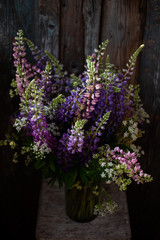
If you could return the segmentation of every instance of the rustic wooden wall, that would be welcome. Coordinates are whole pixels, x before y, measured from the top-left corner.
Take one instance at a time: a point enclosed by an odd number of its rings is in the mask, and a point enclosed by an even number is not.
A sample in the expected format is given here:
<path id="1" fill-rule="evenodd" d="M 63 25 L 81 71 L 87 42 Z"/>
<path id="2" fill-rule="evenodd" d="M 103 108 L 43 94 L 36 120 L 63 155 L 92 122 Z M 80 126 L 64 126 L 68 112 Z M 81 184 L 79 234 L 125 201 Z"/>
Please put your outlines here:
<path id="1" fill-rule="evenodd" d="M 8 95 L 9 85 L 14 74 L 14 69 L 12 63 L 12 41 L 18 29 L 23 29 L 25 36 L 29 38 L 42 48 L 49 51 L 60 59 L 67 71 L 76 73 L 77 74 L 81 72 L 85 63 L 85 57 L 93 52 L 94 48 L 102 41 L 108 38 L 110 41 L 106 52 L 110 54 L 110 60 L 119 67 L 123 67 L 129 57 L 143 41 L 146 45 L 141 58 L 139 57 L 134 75 L 131 81 L 136 82 L 140 81 L 142 96 L 146 110 L 151 114 L 151 125 L 145 130 L 147 131 L 142 143 L 146 151 L 145 159 L 142 159 L 142 163 L 145 170 L 153 175 L 155 179 L 153 184 L 141 186 L 132 185 L 128 192 L 128 197 L 130 214 L 133 233 L 133 239 L 144 239 L 145 236 L 152 236 L 151 239 L 160 239 L 160 234 L 158 228 L 160 211 L 159 202 L 160 198 L 159 183 L 159 158 L 160 152 L 159 147 L 160 125 L 159 121 L 160 111 L 159 103 L 160 99 L 160 82 L 159 78 L 160 70 L 159 64 L 160 4 L 158 0 L 118 0 L 120 1 L 112 0 L 0 0 L 0 80 L 1 84 L 0 91 L 0 122 L 1 126 L 0 131 L 0 137 L 3 137 L 8 127 L 8 122 L 9 116 L 15 108 L 17 104 L 11 102 Z M 0 221 L 5 223 L 6 229 L 12 229 L 11 237 L 16 236 L 16 240 L 21 239 L 22 231 L 26 231 L 27 227 L 32 229 L 30 232 L 33 238 L 36 210 L 36 204 L 40 183 L 39 176 L 21 166 L 17 169 L 10 161 L 10 154 L 4 150 L 1 154 L 0 165 Z M 34 211 L 31 203 L 34 202 Z M 10 226 L 15 222 L 14 228 Z M 27 213 L 27 220 L 24 219 Z"/>
<path id="2" fill-rule="evenodd" d="M 159 205 L 160 199 L 160 39 L 160 1 L 156 0 L 148 0 L 147 3 L 147 11 L 145 29 L 144 40 L 145 47 L 141 57 L 140 72 L 139 76 L 141 87 L 141 94 L 146 111 L 150 114 L 150 125 L 146 127 L 146 131 L 145 136 L 142 141 L 143 146 L 145 151 L 145 155 L 142 161 L 144 169 L 152 174 L 154 178 L 153 184 L 146 184 L 138 186 L 133 185 L 129 192 L 129 199 L 132 222 L 133 222 L 132 227 L 135 239 L 160 239 L 160 203 Z"/>

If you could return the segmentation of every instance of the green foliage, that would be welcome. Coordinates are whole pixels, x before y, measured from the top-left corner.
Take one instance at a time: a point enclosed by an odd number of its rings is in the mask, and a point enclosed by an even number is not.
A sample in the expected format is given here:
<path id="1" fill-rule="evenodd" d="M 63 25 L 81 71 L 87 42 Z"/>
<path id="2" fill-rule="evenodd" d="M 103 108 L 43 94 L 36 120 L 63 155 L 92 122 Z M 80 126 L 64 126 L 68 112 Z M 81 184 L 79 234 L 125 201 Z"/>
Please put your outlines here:
<path id="1" fill-rule="evenodd" d="M 133 54 L 130 58 L 129 61 L 130 62 L 126 64 L 126 66 L 127 68 L 123 70 L 125 74 L 124 75 L 125 78 L 126 76 L 132 74 L 132 72 L 133 72 L 136 61 L 137 58 L 139 54 L 142 50 L 144 46 L 144 44 L 143 44 L 141 45 L 140 46 Z"/>
<path id="2" fill-rule="evenodd" d="M 60 64 L 59 60 L 56 59 L 52 54 L 45 50 L 45 53 L 50 60 L 53 64 L 54 65 L 55 73 L 58 75 L 63 75 L 64 74 L 63 70 L 63 66 L 64 65 Z"/>
<path id="3" fill-rule="evenodd" d="M 35 46 L 32 41 L 26 38 L 24 38 L 24 39 L 28 46 L 32 51 L 36 53 L 37 51 L 35 47 Z"/>
<path id="4" fill-rule="evenodd" d="M 105 69 L 101 72 L 100 76 L 101 76 L 103 80 L 102 84 L 103 82 L 106 86 L 110 83 L 112 83 L 113 79 L 116 77 L 118 77 L 119 70 L 117 69 L 115 65 L 110 63 L 110 59 L 108 54 L 106 57 Z M 121 90 L 117 87 L 114 86 L 112 87 L 115 92 L 117 92 Z"/>
<path id="5" fill-rule="evenodd" d="M 104 114 L 102 118 L 101 118 L 97 128 L 96 133 L 97 133 L 102 126 L 107 123 L 108 119 L 109 119 L 110 115 L 111 112 L 109 110 L 108 112 Z"/>
<path id="6" fill-rule="evenodd" d="M 103 55 L 104 51 L 105 51 L 107 46 L 109 42 L 108 38 L 107 40 L 106 40 L 99 45 L 98 55 Z"/>
<path id="7" fill-rule="evenodd" d="M 17 83 L 16 83 L 15 79 L 12 79 L 11 84 L 11 86 L 10 84 L 11 88 L 9 92 L 11 98 L 16 97 L 14 96 L 18 95 Z"/>
<path id="8" fill-rule="evenodd" d="M 73 74 L 70 75 L 71 80 L 72 81 L 70 81 L 74 88 L 76 88 L 80 86 L 82 86 L 82 80 L 78 77 Z"/>
<path id="9" fill-rule="evenodd" d="M 45 163 L 44 159 L 38 158 L 35 160 L 34 168 L 35 166 L 35 169 L 42 169 L 40 168 L 44 167 Z"/>
<path id="10" fill-rule="evenodd" d="M 76 180 L 78 173 L 78 172 L 77 168 L 75 168 L 71 170 L 66 173 L 64 177 L 66 189 L 68 189 L 72 187 L 76 181 Z"/>
<path id="11" fill-rule="evenodd" d="M 75 127 L 78 131 L 82 130 L 84 126 L 87 121 L 86 119 L 81 119 L 83 120 L 77 120 L 75 123 Z"/>
<path id="12" fill-rule="evenodd" d="M 45 80 L 46 82 L 50 77 L 51 79 L 51 76 L 52 66 L 50 62 L 48 61 L 46 64 L 44 72 L 42 76 Z"/>
<path id="13" fill-rule="evenodd" d="M 65 103 L 65 99 L 63 95 L 61 94 L 60 94 L 55 98 L 53 98 L 51 102 L 49 104 L 49 108 L 52 112 L 56 110 L 58 106 L 62 104 L 64 101 Z"/>

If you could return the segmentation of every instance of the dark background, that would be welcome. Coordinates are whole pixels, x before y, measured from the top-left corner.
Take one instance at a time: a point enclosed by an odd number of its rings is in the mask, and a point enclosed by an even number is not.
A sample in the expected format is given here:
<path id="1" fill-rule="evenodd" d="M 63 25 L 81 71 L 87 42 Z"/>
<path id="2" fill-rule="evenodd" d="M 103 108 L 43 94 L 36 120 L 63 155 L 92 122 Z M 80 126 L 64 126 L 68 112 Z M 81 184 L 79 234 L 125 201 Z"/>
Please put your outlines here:
<path id="1" fill-rule="evenodd" d="M 140 44 L 144 43 L 145 47 L 137 62 L 136 69 L 131 82 L 141 84 L 141 94 L 145 109 L 150 115 L 150 125 L 146 126 L 146 132 L 140 142 L 145 152 L 145 156 L 140 160 L 145 172 L 151 173 L 155 180 L 149 184 L 140 185 L 132 184 L 127 191 L 128 203 L 131 224 L 132 236 L 133 240 L 144 239 L 160 240 L 160 188 L 159 184 L 160 180 L 159 168 L 160 164 L 160 57 L 160 1 L 154 0 L 84 0 L 0 0 L 0 110 L 0 138 L 3 139 L 8 129 L 10 116 L 16 108 L 16 102 L 11 100 L 8 93 L 11 81 L 15 73 L 12 62 L 12 41 L 18 29 L 23 29 L 25 36 L 29 38 L 42 49 L 46 49 L 58 58 L 69 72 L 80 73 L 83 69 L 86 56 L 92 53 L 94 48 L 102 41 L 106 39 L 110 40 L 107 51 L 110 55 L 110 61 L 120 68 L 124 67 L 129 57 L 136 49 Z M 0 236 L 4 235 L 2 239 L 23 239 L 34 240 L 36 220 L 41 179 L 40 173 L 26 167 L 21 163 L 15 165 L 11 160 L 11 154 L 8 149 L 2 148 L 0 152 Z"/>

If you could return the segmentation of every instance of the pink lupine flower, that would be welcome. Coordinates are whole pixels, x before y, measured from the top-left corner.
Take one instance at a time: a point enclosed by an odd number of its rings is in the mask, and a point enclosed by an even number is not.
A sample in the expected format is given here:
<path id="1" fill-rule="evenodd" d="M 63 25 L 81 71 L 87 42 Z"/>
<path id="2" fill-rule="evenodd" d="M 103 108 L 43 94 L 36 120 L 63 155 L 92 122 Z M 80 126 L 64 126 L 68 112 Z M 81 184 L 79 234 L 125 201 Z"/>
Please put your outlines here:
<path id="1" fill-rule="evenodd" d="M 95 86 L 96 90 L 101 89 L 102 85 L 100 84 L 96 84 Z"/>
<path id="2" fill-rule="evenodd" d="M 88 85 L 87 88 L 88 90 L 92 90 L 93 92 L 94 88 L 92 85 Z"/>
<path id="3" fill-rule="evenodd" d="M 87 92 L 83 94 L 83 96 L 89 98 L 90 97 L 90 93 L 88 92 Z"/>
<path id="4" fill-rule="evenodd" d="M 132 158 L 132 162 L 134 165 L 137 161 L 137 159 L 135 157 L 133 160 Z"/>

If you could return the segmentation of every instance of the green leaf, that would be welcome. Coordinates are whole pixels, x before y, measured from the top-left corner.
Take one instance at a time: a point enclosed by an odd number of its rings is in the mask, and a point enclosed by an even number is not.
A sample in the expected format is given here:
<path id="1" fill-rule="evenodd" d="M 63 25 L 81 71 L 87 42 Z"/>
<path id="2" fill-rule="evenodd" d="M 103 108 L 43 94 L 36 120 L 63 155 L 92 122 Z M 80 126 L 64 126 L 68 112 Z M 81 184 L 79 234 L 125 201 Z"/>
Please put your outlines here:
<path id="1" fill-rule="evenodd" d="M 57 179 L 56 176 L 54 176 L 49 180 L 48 184 L 49 184 L 52 188 Z"/>
<path id="2" fill-rule="evenodd" d="M 44 159 L 37 159 L 34 165 L 35 169 L 39 169 L 43 167 L 45 164 L 45 163 Z"/>
<path id="3" fill-rule="evenodd" d="M 76 168 L 75 169 L 67 173 L 66 173 L 65 177 L 66 187 L 68 189 L 72 187 L 72 186 L 75 182 L 78 172 Z"/>
<path id="4" fill-rule="evenodd" d="M 55 171 L 55 166 L 53 158 L 50 158 L 49 160 L 49 164 L 50 168 L 54 173 Z"/>
<path id="5" fill-rule="evenodd" d="M 89 181 L 87 175 L 88 175 L 87 170 L 85 167 L 81 167 L 79 172 L 80 176 L 80 177 L 82 181 L 83 182 L 87 185 L 89 186 Z"/>
<path id="6" fill-rule="evenodd" d="M 44 165 L 43 169 L 41 170 L 43 170 L 42 174 L 44 178 L 48 178 L 52 176 L 52 173 L 49 166 L 48 165 Z"/>

